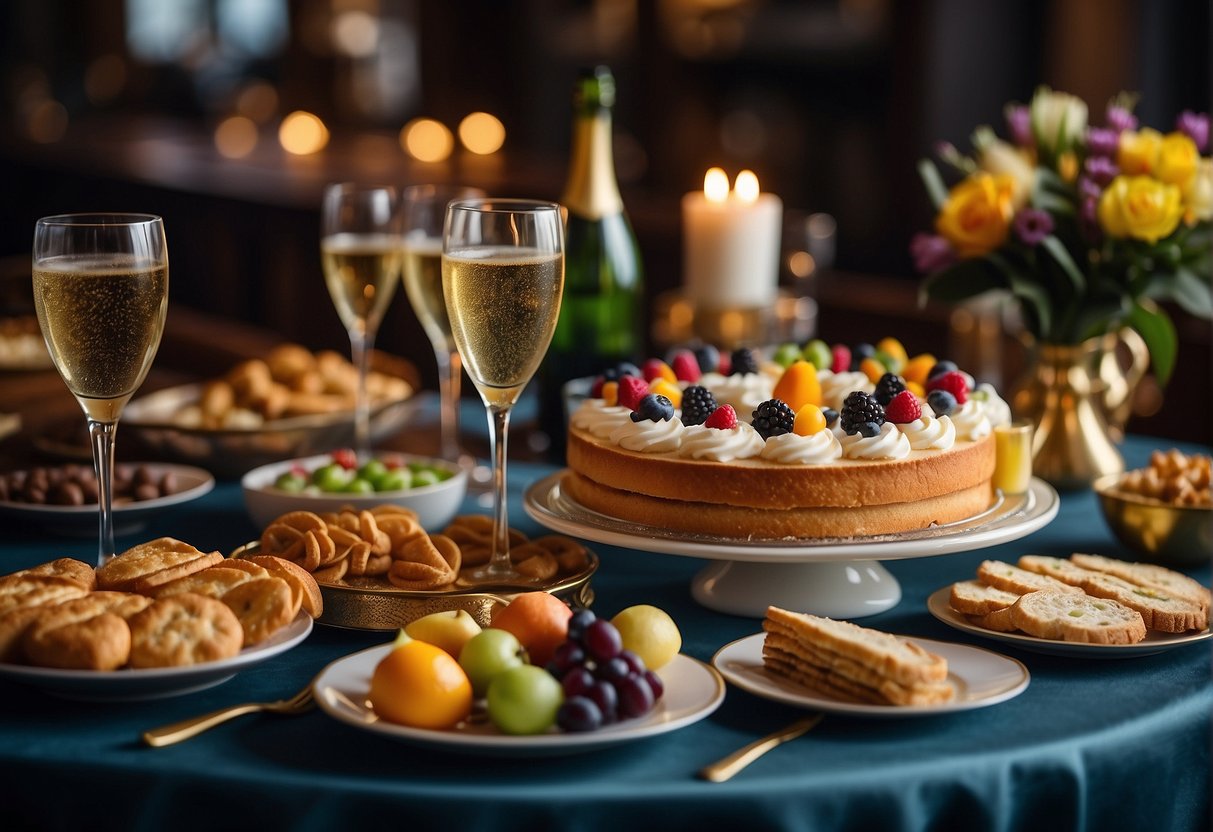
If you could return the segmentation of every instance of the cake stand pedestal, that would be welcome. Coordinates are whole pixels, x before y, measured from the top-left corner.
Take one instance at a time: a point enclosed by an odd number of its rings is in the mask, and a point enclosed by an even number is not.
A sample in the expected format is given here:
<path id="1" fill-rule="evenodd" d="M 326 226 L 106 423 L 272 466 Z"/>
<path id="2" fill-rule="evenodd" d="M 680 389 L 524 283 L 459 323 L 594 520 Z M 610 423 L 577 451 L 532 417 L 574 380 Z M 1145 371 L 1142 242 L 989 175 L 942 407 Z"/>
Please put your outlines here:
<path id="1" fill-rule="evenodd" d="M 764 618 L 768 605 L 835 618 L 858 618 L 883 612 L 895 606 L 902 599 L 899 583 L 878 561 L 934 556 L 980 549 L 1019 539 L 1045 526 L 1056 516 L 1060 503 L 1056 490 L 1034 477 L 1026 494 L 1010 496 L 998 494 L 991 507 L 977 516 L 942 526 L 899 534 L 841 539 L 752 540 L 691 534 L 637 524 L 595 512 L 579 504 L 560 489 L 563 470 L 531 484 L 524 496 L 524 508 L 534 520 L 555 531 L 602 543 L 650 552 L 714 560 L 692 580 L 692 593 L 697 602 L 719 612 L 755 618 Z"/>
<path id="2" fill-rule="evenodd" d="M 719 612 L 746 617 L 763 618 L 769 605 L 834 618 L 856 618 L 886 611 L 898 604 L 903 594 L 896 578 L 876 560 L 845 562 L 783 563 L 759 563 L 739 561 L 718 561 L 704 568 L 692 580 L 692 596 L 702 605 Z"/>

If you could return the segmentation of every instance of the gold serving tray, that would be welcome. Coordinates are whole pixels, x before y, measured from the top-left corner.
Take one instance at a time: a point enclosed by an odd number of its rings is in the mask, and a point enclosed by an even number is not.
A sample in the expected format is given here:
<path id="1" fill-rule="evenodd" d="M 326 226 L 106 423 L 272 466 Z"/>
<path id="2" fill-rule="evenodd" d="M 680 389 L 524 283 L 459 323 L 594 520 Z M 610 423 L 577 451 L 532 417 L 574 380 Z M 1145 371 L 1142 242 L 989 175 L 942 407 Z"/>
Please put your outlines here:
<path id="1" fill-rule="evenodd" d="M 335 627 L 367 631 L 394 631 L 425 615 L 448 610 L 465 610 L 483 627 L 488 627 L 495 611 L 523 592 L 537 590 L 548 591 L 575 608 L 588 608 L 595 598 L 589 581 L 600 564 L 596 553 L 587 550 L 587 567 L 580 572 L 547 582 L 525 585 L 457 587 L 449 590 L 405 590 L 395 587 L 381 579 L 362 577 L 345 580 L 340 584 L 319 583 L 324 605 L 323 613 L 316 622 Z M 235 550 L 229 557 L 239 557 L 259 552 L 259 542 L 253 541 Z"/>

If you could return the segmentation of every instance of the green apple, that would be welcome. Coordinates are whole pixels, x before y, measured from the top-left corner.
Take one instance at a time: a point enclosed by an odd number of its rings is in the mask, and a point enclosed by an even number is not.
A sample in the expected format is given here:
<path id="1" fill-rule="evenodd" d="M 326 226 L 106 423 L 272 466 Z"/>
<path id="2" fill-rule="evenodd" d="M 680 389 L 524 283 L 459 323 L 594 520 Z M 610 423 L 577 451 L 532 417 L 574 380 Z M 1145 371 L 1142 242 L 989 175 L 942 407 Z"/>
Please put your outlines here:
<path id="1" fill-rule="evenodd" d="M 481 631 L 481 627 L 467 611 L 462 609 L 437 612 L 418 618 L 404 627 L 404 631 L 413 638 L 439 647 L 458 660 L 464 645 Z"/>
<path id="2" fill-rule="evenodd" d="M 526 653 L 516 636 L 507 631 L 489 627 L 474 636 L 462 647 L 459 656 L 459 663 L 471 681 L 475 696 L 480 697 L 484 696 L 493 678 L 503 672 L 526 664 Z"/>
<path id="3" fill-rule="evenodd" d="M 495 676 L 489 685 L 487 695 L 487 710 L 490 719 L 498 729 L 507 734 L 528 735 L 546 732 L 555 722 L 557 712 L 563 701 L 563 690 L 561 684 L 545 669 L 532 665 L 521 665 L 505 671 Z"/>

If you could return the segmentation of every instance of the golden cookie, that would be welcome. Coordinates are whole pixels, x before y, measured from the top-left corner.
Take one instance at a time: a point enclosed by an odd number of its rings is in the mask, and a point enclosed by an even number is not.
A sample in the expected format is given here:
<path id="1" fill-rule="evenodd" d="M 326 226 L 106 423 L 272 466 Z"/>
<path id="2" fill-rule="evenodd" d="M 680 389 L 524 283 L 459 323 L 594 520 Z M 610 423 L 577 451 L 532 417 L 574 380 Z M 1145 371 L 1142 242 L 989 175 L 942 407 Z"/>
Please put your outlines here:
<path id="1" fill-rule="evenodd" d="M 76 669 L 111 670 L 126 664 L 130 648 L 130 632 L 126 620 L 151 604 L 151 599 L 136 594 L 108 591 L 100 591 L 43 609 L 26 630 L 22 640 L 22 647 L 32 663 L 40 666 Z"/>
<path id="2" fill-rule="evenodd" d="M 96 588 L 97 579 L 95 568 L 84 562 L 73 558 L 61 558 L 15 573 L 15 575 L 36 576 L 48 576 L 64 578 L 75 581 L 90 591 Z"/>
<path id="3" fill-rule="evenodd" d="M 81 597 L 88 594 L 88 590 L 77 582 L 66 578 L 50 576 L 28 576 L 19 574 L 0 578 L 0 615 L 12 610 L 49 604 Z"/>
<path id="4" fill-rule="evenodd" d="M 191 665 L 233 657 L 239 653 L 244 637 L 242 626 L 235 613 L 224 603 L 216 599 L 187 592 L 160 599 L 130 619 L 130 666 L 147 668 Z"/>
<path id="5" fill-rule="evenodd" d="M 134 591 L 149 595 L 156 591 L 159 587 L 178 579 L 205 570 L 222 562 L 223 556 L 218 552 L 205 553 L 199 557 L 173 565 L 146 576 L 137 581 L 134 586 Z"/>
<path id="6" fill-rule="evenodd" d="M 201 557 L 203 553 L 192 545 L 169 537 L 162 537 L 133 547 L 118 555 L 96 570 L 97 588 L 103 590 L 131 591 L 139 581 L 160 571 Z"/>
<path id="7" fill-rule="evenodd" d="M 299 597 L 299 604 L 306 613 L 314 618 L 318 618 L 323 612 L 323 598 L 316 580 L 313 575 L 295 563 L 269 555 L 258 555 L 246 559 L 250 562 L 265 569 L 267 573 L 285 580 Z"/>
<path id="8" fill-rule="evenodd" d="M 242 583 L 225 594 L 221 600 L 235 613 L 243 629 L 243 645 L 248 646 L 262 642 L 291 621 L 294 614 L 294 608 L 291 587 L 281 578 L 271 576 Z"/>
<path id="9" fill-rule="evenodd" d="M 389 582 L 400 588 L 410 590 L 432 590 L 446 586 L 454 582 L 461 567 L 461 554 L 459 546 L 451 539 L 443 535 L 417 537 L 402 549 L 403 557 L 395 558 L 388 573 Z"/>
<path id="10" fill-rule="evenodd" d="M 225 559 L 220 565 L 214 566 L 169 582 L 151 592 L 156 599 L 160 599 L 184 593 L 191 593 L 217 599 L 222 597 L 227 591 L 242 583 L 256 579 L 251 573 L 239 568 L 227 568 Z"/>

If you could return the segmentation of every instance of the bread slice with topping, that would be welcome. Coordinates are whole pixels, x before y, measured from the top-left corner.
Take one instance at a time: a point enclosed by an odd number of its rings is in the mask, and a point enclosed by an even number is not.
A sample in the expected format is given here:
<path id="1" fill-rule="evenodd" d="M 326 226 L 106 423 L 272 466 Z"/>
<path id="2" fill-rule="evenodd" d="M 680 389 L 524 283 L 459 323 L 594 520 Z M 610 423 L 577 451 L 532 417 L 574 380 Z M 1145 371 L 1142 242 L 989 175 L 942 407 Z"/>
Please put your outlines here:
<path id="1" fill-rule="evenodd" d="M 1166 590 L 1155 587 L 1138 585 L 1109 574 L 1093 573 L 1092 577 L 1083 582 L 1083 588 L 1087 594 L 1105 599 L 1111 599 L 1139 612 L 1148 628 L 1170 633 L 1180 633 L 1192 630 L 1204 630 L 1208 625 L 1208 610 L 1194 601 L 1173 595 Z"/>
<path id="2" fill-rule="evenodd" d="M 1093 644 L 1133 644 L 1141 641 L 1146 636 L 1146 625 L 1140 613 L 1111 599 L 1094 598 L 1082 593 L 1048 590 L 1042 590 L 1024 595 L 1011 609 L 1011 616 L 1018 630 L 1041 638 Z"/>
<path id="3" fill-rule="evenodd" d="M 1172 594 L 1196 601 L 1208 610 L 1212 595 L 1209 588 L 1192 578 L 1176 571 L 1154 564 L 1128 562 L 1091 554 L 1075 553 L 1069 559 L 1076 565 L 1084 569 L 1107 573 L 1139 585 L 1156 587 L 1167 590 Z"/>

